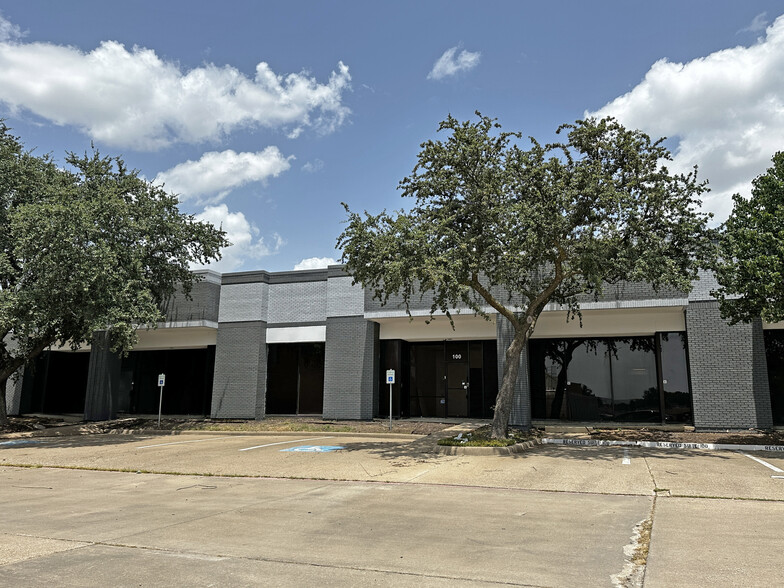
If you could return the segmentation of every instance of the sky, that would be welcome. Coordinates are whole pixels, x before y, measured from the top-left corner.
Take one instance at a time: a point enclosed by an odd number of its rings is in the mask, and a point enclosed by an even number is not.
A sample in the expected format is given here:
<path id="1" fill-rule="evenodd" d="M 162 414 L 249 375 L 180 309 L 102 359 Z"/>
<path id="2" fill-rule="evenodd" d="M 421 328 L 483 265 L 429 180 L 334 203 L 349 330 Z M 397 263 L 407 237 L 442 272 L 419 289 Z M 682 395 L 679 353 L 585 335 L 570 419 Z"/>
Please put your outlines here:
<path id="1" fill-rule="evenodd" d="M 209 268 L 219 272 L 321 268 L 340 259 L 335 243 L 346 217 L 342 201 L 355 211 L 397 210 L 407 205 L 396 186 L 413 169 L 421 142 L 437 137 L 438 123 L 449 115 L 468 121 L 477 111 L 496 118 L 505 129 L 550 142 L 559 125 L 589 116 L 610 115 L 657 138 L 665 135 L 673 154 L 672 171 L 689 171 L 695 164 L 712 189 L 702 202 L 719 223 L 731 212 L 733 193 L 749 194 L 752 179 L 765 172 L 774 153 L 784 149 L 784 7 L 780 1 L 689 0 L 648 2 L 630 0 L 529 2 L 525 1 L 297 1 L 277 2 L 226 0 L 219 2 L 146 0 L 118 3 L 92 0 L 0 2 L 0 116 L 28 148 L 63 161 L 67 152 L 83 153 L 95 145 L 103 155 L 119 155 L 144 177 L 179 195 L 181 211 L 223 227 L 233 245 Z"/>

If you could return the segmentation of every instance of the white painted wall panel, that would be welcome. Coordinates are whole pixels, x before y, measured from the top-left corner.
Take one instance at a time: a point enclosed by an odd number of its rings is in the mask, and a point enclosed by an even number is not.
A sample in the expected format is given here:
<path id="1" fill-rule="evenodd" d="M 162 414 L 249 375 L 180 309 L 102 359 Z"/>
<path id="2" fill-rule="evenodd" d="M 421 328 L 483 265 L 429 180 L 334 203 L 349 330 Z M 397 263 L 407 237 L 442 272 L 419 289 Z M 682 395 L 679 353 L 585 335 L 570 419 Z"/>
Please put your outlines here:
<path id="1" fill-rule="evenodd" d="M 479 339 L 496 339 L 496 333 L 495 316 L 488 321 L 481 317 L 470 315 L 453 315 L 455 326 L 454 331 L 445 315 L 435 317 L 428 325 L 425 317 L 403 318 L 394 318 L 376 319 L 380 324 L 380 339 L 402 339 L 408 341 L 438 341 L 448 339 L 462 340 Z"/>
<path id="2" fill-rule="evenodd" d="M 277 343 L 320 342 L 326 342 L 326 325 L 321 326 L 289 327 L 268 328 L 266 332 L 266 344 Z"/>
<path id="3" fill-rule="evenodd" d="M 583 337 L 650 335 L 658 331 L 686 331 L 684 311 L 682 307 L 662 307 L 658 308 L 646 308 L 603 310 L 583 310 L 582 329 L 578 319 L 566 321 L 567 312 L 563 311 L 544 312 L 539 318 L 532 338 Z"/>

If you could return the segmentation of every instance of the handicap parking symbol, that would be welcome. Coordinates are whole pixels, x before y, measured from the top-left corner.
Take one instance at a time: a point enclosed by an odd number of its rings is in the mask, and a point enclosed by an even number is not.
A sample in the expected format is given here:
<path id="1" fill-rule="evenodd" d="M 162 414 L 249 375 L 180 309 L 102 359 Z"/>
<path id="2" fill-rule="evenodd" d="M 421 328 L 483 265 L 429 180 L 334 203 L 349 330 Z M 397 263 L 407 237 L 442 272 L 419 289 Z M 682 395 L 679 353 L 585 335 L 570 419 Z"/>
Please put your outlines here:
<path id="1" fill-rule="evenodd" d="M 38 444 L 44 442 L 40 440 L 21 439 L 17 440 L 6 441 L 0 442 L 0 445 L 7 446 L 23 445 L 34 444 Z"/>
<path id="2" fill-rule="evenodd" d="M 319 446 L 307 445 L 305 446 L 301 446 L 290 448 L 283 449 L 279 451 L 286 452 L 307 452 L 322 453 L 335 451 L 340 450 L 345 448 L 341 446 Z"/>

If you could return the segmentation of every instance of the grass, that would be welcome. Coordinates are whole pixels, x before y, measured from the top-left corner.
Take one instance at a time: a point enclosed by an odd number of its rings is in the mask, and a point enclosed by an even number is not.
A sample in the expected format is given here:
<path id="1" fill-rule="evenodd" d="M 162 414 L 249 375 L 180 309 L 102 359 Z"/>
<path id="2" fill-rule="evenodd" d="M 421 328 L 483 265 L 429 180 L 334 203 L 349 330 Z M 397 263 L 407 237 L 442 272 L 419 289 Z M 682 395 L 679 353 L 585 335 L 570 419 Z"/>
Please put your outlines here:
<path id="1" fill-rule="evenodd" d="M 526 441 L 532 440 L 538 437 L 536 432 L 513 428 L 509 428 L 509 436 L 505 439 L 495 439 L 491 438 L 491 429 L 490 425 L 486 425 L 468 433 L 465 433 L 460 436 L 447 437 L 439 439 L 438 445 L 443 446 L 484 447 L 506 447 Z"/>

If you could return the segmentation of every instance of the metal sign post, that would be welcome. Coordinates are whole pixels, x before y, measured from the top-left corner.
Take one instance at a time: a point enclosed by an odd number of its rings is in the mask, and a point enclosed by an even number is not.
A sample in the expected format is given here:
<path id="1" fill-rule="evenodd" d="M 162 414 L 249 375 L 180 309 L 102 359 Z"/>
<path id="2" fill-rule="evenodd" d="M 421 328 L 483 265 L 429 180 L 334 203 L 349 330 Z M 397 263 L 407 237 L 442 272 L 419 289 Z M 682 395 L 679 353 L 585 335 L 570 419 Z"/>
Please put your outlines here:
<path id="1" fill-rule="evenodd" d="M 392 431 L 392 423 L 393 401 L 393 396 L 392 387 L 395 382 L 395 370 L 386 370 L 386 380 L 389 385 L 389 430 Z"/>
<path id="2" fill-rule="evenodd" d="M 162 401 L 163 389 L 165 385 L 165 374 L 163 373 L 158 375 L 158 385 L 160 388 L 159 405 L 158 424 L 158 428 L 160 428 L 161 423 Z"/>

